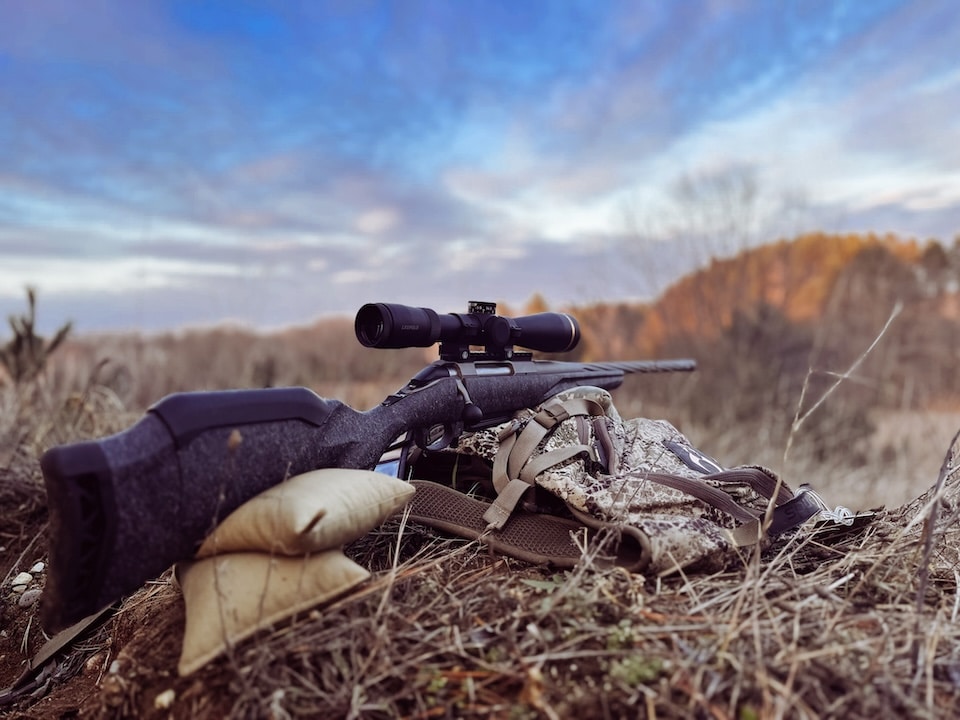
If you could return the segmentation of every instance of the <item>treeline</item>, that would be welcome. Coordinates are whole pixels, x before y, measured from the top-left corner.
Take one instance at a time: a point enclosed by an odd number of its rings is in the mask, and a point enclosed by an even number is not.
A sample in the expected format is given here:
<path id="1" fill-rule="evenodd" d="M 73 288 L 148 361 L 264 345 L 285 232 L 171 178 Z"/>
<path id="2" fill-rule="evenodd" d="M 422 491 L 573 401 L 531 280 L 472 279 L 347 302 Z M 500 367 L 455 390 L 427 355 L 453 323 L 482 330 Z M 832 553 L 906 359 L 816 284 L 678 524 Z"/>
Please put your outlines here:
<path id="1" fill-rule="evenodd" d="M 129 333 L 79 336 L 66 341 L 46 374 L 46 381 L 61 392 L 93 387 L 113 394 L 118 405 L 137 413 L 162 397 L 173 392 L 283 386 L 307 386 L 324 395 L 335 396 L 357 406 L 370 406 L 384 397 L 381 388 L 404 382 L 425 365 L 429 352 L 419 349 L 373 351 L 360 345 L 354 337 L 352 320 L 334 317 L 310 325 L 266 334 L 235 326 L 144 335 Z"/>
<path id="2" fill-rule="evenodd" d="M 633 386 L 643 402 L 704 428 L 736 428 L 743 434 L 763 435 L 772 445 L 784 444 L 797 418 L 814 408 L 825 392 L 875 344 L 829 401 L 808 418 L 802 438 L 814 455 L 852 452 L 872 430 L 871 414 L 878 409 L 960 408 L 960 242 L 950 247 L 887 236 L 812 234 L 749 250 L 710 265 L 677 281 L 653 304 L 612 303 L 578 308 L 553 308 L 538 294 L 524 308 L 499 308 L 508 315 L 552 309 L 572 310 L 581 323 L 583 342 L 568 358 L 585 360 L 690 357 L 699 361 L 694 376 L 646 378 Z M 334 318 L 267 336 L 235 327 L 150 336 L 122 335 L 67 339 L 48 374 L 50 382 L 68 387 L 94 382 L 115 396 L 119 405 L 137 412 L 167 393 L 184 390 L 303 385 L 362 407 L 370 407 L 436 357 L 434 349 L 371 351 L 355 341 L 351 319 Z"/>
<path id="3" fill-rule="evenodd" d="M 768 437 L 770 443 L 784 445 L 798 418 L 810 413 L 800 437 L 814 456 L 863 453 L 861 441 L 872 433 L 877 410 L 960 409 L 960 241 L 947 249 L 936 241 L 920 243 L 891 236 L 831 235 L 817 233 L 743 252 L 734 258 L 713 261 L 710 266 L 681 279 L 650 306 L 601 306 L 579 310 L 579 317 L 589 333 L 579 355 L 587 360 L 615 354 L 656 357 L 689 356 L 698 359 L 699 370 L 694 379 L 645 384 L 647 400 L 679 406 L 699 427 L 734 427 L 745 435 Z M 817 404 L 850 368 L 854 371 L 832 392 L 829 403 Z"/>

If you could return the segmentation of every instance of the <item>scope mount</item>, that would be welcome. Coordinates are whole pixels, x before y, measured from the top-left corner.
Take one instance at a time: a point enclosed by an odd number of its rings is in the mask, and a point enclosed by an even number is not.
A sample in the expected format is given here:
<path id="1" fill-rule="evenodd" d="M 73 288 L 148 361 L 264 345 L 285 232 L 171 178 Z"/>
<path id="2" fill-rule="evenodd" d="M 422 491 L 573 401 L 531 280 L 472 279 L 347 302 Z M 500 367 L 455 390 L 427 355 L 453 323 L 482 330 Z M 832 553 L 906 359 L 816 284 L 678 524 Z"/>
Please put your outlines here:
<path id="1" fill-rule="evenodd" d="M 532 359 L 532 352 L 516 352 L 512 343 L 491 341 L 490 333 L 482 333 L 488 340 L 483 351 L 472 350 L 473 345 L 462 339 L 454 341 L 441 341 L 439 349 L 439 353 L 441 361 L 456 362 L 497 361 L 520 361 Z M 469 301 L 466 315 L 457 315 L 466 326 L 478 320 L 481 324 L 479 329 L 495 318 L 510 323 L 504 318 L 499 318 L 496 314 L 496 303 L 485 301 Z"/>

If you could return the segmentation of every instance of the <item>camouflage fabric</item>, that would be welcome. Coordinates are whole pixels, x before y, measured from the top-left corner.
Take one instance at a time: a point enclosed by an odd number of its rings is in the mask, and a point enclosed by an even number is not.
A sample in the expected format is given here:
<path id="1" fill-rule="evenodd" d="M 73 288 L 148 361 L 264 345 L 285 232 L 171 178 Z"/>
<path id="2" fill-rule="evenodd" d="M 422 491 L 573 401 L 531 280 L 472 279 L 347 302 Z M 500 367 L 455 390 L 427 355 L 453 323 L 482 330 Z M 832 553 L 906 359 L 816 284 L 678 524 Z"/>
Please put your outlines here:
<path id="1" fill-rule="evenodd" d="M 610 394 L 601 388 L 581 387 L 560 394 L 554 399 L 562 402 L 577 398 L 586 398 L 601 405 L 605 414 L 598 416 L 573 415 L 549 430 L 531 457 L 572 445 L 586 445 L 592 449 L 588 457 L 580 455 L 540 472 L 535 479 L 536 485 L 549 491 L 574 509 L 606 522 L 631 525 L 649 536 L 653 557 L 647 572 L 662 574 L 682 569 L 720 570 L 738 556 L 728 531 L 737 524 L 730 516 L 709 504 L 681 491 L 650 480 L 644 473 L 659 472 L 704 481 L 704 475 L 686 465 L 665 443 L 676 443 L 696 453 L 685 436 L 667 421 L 642 418 L 623 420 L 613 404 Z M 511 431 L 520 432 L 536 417 L 537 409 L 518 412 L 513 422 L 462 436 L 457 451 L 480 456 L 493 463 L 504 439 Z M 746 507 L 764 508 L 767 501 L 747 487 L 731 487 L 724 485 L 723 489 Z"/>

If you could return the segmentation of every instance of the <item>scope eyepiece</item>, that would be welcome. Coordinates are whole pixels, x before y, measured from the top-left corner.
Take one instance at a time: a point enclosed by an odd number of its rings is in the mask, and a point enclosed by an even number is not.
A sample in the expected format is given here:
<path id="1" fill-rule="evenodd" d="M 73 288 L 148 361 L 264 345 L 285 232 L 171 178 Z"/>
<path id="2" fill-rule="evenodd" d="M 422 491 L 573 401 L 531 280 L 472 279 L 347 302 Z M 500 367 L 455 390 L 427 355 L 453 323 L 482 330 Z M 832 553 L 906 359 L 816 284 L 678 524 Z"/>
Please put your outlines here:
<path id="1" fill-rule="evenodd" d="M 497 357 L 511 357 L 513 344 L 541 352 L 566 352 L 576 347 L 580 339 L 580 330 L 577 321 L 569 314 L 548 312 L 514 318 L 500 316 L 486 310 L 496 310 L 493 303 L 471 303 L 471 308 L 482 308 L 483 312 L 454 313 L 441 315 L 428 308 L 385 303 L 370 303 L 361 307 L 355 318 L 355 332 L 358 340 L 366 347 L 385 348 L 428 347 L 438 342 L 442 342 L 441 356 L 447 359 L 457 356 L 467 357 L 469 346 L 484 346 L 488 354 Z"/>

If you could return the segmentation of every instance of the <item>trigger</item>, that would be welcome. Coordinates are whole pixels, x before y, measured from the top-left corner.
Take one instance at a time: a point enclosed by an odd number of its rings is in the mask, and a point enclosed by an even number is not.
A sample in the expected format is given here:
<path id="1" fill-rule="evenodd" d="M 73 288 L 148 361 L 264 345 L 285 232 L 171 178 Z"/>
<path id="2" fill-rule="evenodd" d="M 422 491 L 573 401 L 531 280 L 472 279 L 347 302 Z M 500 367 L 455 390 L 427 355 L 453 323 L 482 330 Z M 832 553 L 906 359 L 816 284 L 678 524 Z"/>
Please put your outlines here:
<path id="1" fill-rule="evenodd" d="M 437 451 L 448 448 L 455 439 L 459 436 L 462 431 L 462 424 L 457 426 L 443 425 L 435 425 L 423 430 L 418 430 L 415 434 L 415 441 L 418 447 L 424 450 Z"/>

